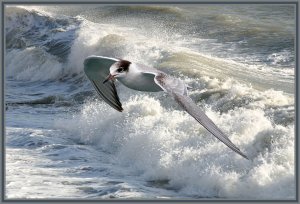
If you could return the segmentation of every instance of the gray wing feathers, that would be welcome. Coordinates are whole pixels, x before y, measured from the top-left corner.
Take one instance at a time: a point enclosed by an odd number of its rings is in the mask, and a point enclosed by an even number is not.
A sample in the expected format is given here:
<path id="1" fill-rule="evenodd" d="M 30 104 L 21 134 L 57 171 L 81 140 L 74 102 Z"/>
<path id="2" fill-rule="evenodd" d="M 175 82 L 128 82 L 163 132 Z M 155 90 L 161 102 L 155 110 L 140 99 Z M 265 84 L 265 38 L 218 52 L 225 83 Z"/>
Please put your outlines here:
<path id="1" fill-rule="evenodd" d="M 91 56 L 87 58 L 86 58 L 84 62 L 84 70 L 86 75 L 92 83 L 92 84 L 101 98 L 112 107 L 117 110 L 121 112 L 123 110 L 122 105 L 119 99 L 116 88 L 114 82 L 110 81 L 104 84 L 102 83 L 105 79 L 109 73 L 109 69 L 111 65 L 117 61 L 119 61 L 117 59 L 104 57 L 100 56 Z"/>
<path id="2" fill-rule="evenodd" d="M 163 90 L 167 92 L 174 97 L 176 101 L 180 104 L 183 109 L 185 110 L 193 117 L 204 127 L 217 138 L 234 151 L 242 156 L 247 159 L 248 159 L 248 157 L 240 151 L 240 149 L 233 144 L 229 139 L 208 117 L 187 95 L 186 87 L 180 79 L 175 79 L 165 74 L 158 74 L 155 78 L 155 82 L 163 88 Z"/>
<path id="3" fill-rule="evenodd" d="M 104 91 L 101 87 L 103 83 L 101 81 L 100 83 L 97 81 L 91 80 L 92 83 L 95 89 L 101 98 L 107 103 L 115 109 L 121 112 L 123 110 L 121 102 L 119 100 L 115 86 L 113 82 L 106 82 L 109 83 L 109 86 L 107 86 L 107 90 L 109 91 Z"/>
<path id="4" fill-rule="evenodd" d="M 217 138 L 234 151 L 242 156 L 247 159 L 248 159 L 248 157 L 240 151 L 240 149 L 234 145 L 224 133 L 214 124 L 212 120 L 210 120 L 206 114 L 192 101 L 189 97 L 176 94 L 172 94 L 177 102 L 193 117 L 204 127 Z"/>

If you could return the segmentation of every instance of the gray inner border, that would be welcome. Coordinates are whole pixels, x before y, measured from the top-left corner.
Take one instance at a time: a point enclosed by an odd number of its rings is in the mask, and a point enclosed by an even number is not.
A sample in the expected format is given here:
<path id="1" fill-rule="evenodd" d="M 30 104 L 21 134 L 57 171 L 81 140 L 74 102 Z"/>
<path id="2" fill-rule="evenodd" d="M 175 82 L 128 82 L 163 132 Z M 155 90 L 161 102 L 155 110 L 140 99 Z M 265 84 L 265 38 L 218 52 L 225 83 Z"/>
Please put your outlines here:
<path id="1" fill-rule="evenodd" d="M 0 75 L 1 77 L 0 82 L 0 94 L 1 98 L 0 103 L 0 110 L 1 118 L 0 116 L 1 137 L 0 141 L 1 159 L 1 166 L 0 170 L 1 174 L 1 198 L 0 203 L 43 203 L 51 203 L 56 202 L 60 203 L 89 202 L 114 203 L 126 202 L 143 203 L 155 202 L 170 203 L 174 202 L 179 203 L 193 203 L 197 202 L 206 203 L 219 203 L 223 202 L 246 203 L 252 202 L 263 203 L 299 203 L 299 140 L 297 137 L 299 134 L 299 112 L 298 108 L 299 102 L 299 51 L 299 0 L 243 0 L 232 0 L 228 1 L 224 0 L 190 0 L 186 1 L 182 0 L 151 0 L 153 1 L 144 0 L 140 1 L 136 0 L 110 0 L 90 0 L 86 1 L 74 0 L 62 0 L 64 1 L 55 0 L 51 1 L 47 0 L 0 0 L 1 4 L 1 14 L 0 18 L 1 24 L 1 31 L 0 35 L 1 41 L 1 53 L 0 60 L 1 64 Z M 20 4 L 46 4 L 50 5 L 61 4 L 112 4 L 116 5 L 125 4 L 168 4 L 287 4 L 294 5 L 296 10 L 296 14 L 295 18 L 296 22 L 296 28 L 295 49 L 296 53 L 295 83 L 295 161 L 296 195 L 296 200 L 232 200 L 227 199 L 225 200 L 217 199 L 185 200 L 176 200 L 172 199 L 168 200 L 144 200 L 140 199 L 134 200 L 95 200 L 97 199 L 89 200 L 81 199 L 77 200 L 67 199 L 28 199 L 24 200 L 20 199 L 5 199 L 5 124 L 5 69 L 4 58 L 5 54 L 4 21 L 4 7 L 7 5 L 17 5 Z"/>

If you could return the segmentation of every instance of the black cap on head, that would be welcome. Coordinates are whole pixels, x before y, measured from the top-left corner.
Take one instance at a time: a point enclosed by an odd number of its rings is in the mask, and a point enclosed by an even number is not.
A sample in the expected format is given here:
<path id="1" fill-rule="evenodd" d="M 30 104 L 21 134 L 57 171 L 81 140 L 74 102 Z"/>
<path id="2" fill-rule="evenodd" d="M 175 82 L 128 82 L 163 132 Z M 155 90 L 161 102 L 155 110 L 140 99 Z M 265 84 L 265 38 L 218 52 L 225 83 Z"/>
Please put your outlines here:
<path id="1" fill-rule="evenodd" d="M 121 69 L 122 67 L 124 71 L 128 71 L 129 67 L 129 65 L 132 63 L 130 61 L 124 60 L 120 60 L 118 63 L 118 65 Z"/>

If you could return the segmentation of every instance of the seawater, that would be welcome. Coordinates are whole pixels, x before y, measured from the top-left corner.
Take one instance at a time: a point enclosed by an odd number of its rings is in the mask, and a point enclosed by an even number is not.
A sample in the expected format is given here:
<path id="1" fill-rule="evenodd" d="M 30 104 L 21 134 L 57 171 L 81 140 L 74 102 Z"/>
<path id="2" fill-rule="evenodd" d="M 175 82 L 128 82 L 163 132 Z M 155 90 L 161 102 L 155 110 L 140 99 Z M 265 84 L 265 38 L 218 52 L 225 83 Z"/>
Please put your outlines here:
<path id="1" fill-rule="evenodd" d="M 294 106 L 295 54 L 294 48 L 295 36 L 295 7 L 286 5 L 134 5 L 114 6 L 102 5 L 16 6 L 5 7 L 6 51 L 5 55 L 6 149 L 6 198 L 41 198 L 134 199 L 138 198 L 155 199 L 291 199 L 295 198 L 294 134 L 295 112 Z M 83 72 L 83 60 L 90 55 L 99 55 L 122 58 L 152 66 L 182 79 L 192 88 L 188 94 L 250 159 L 246 160 L 233 152 L 209 133 L 164 93 L 144 93 L 131 90 L 120 84 L 116 84 L 124 109 L 123 113 L 116 112 L 99 98 Z"/>

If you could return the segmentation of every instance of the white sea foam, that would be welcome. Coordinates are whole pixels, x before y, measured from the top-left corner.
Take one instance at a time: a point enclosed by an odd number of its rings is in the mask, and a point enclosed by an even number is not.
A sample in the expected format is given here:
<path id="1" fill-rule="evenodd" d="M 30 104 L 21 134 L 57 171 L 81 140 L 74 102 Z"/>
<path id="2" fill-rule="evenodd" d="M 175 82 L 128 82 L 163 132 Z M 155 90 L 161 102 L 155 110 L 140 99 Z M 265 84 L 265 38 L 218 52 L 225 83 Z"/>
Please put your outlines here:
<path id="1" fill-rule="evenodd" d="M 271 61 L 271 64 L 276 65 L 276 64 L 285 63 L 289 61 L 293 56 L 292 57 L 291 53 L 286 50 L 284 50 L 282 51 L 277 53 L 273 53 L 268 56 L 267 60 Z"/>
<path id="2" fill-rule="evenodd" d="M 182 111 L 175 109 L 165 108 L 158 99 L 144 95 L 132 97 L 124 103 L 124 112 L 120 114 L 101 102 L 90 102 L 85 104 L 80 114 L 74 116 L 73 120 L 63 122 L 64 126 L 82 141 L 88 144 L 92 144 L 101 149 L 114 155 L 114 159 L 118 165 L 124 166 L 138 176 L 142 175 L 145 180 L 169 180 L 168 187 L 179 190 L 183 195 L 195 197 L 211 197 L 261 199 L 294 198 L 294 146 L 293 125 L 284 126 L 273 124 L 263 111 L 264 105 L 270 93 L 266 92 L 263 98 L 253 106 L 236 108 L 223 114 L 207 109 L 206 114 L 224 131 L 229 134 L 230 139 L 250 157 L 250 161 L 244 159 L 233 152 L 209 133 L 191 117 Z M 279 96 L 272 95 L 270 103 L 278 104 Z M 238 92 L 233 90 L 228 96 Z M 282 105 L 287 103 L 282 100 Z"/>

